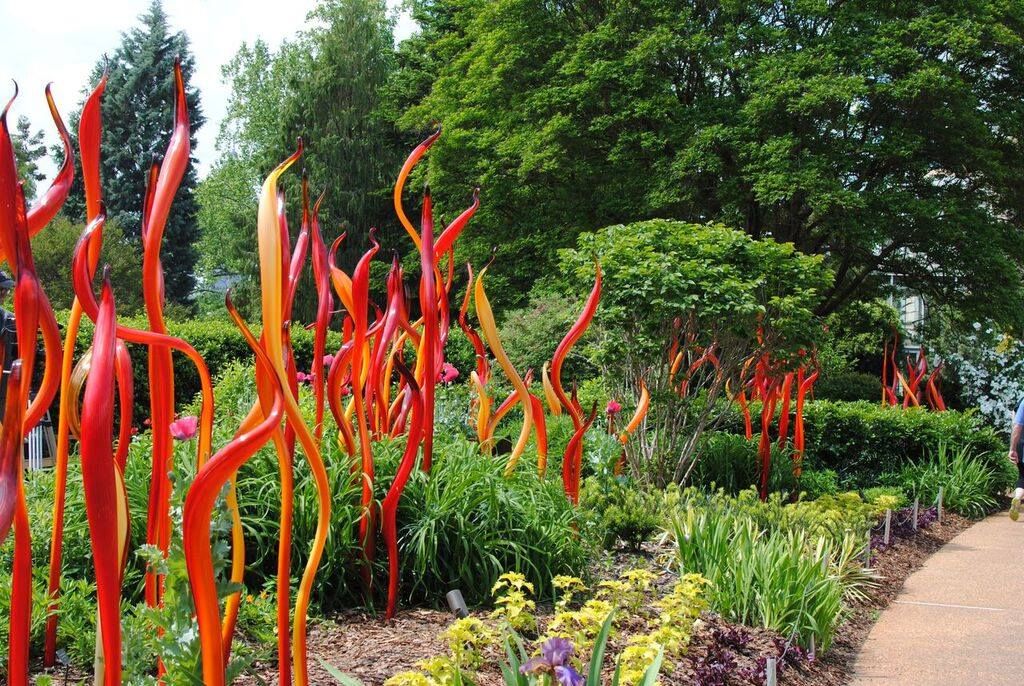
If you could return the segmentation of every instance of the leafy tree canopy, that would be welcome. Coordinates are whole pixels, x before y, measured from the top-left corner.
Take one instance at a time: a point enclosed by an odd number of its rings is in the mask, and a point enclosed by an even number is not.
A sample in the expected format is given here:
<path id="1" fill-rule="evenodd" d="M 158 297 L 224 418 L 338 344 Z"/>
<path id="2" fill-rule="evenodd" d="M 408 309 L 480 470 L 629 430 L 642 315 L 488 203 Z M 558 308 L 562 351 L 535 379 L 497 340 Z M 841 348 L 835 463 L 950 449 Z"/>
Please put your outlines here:
<path id="1" fill-rule="evenodd" d="M 663 358 L 675 323 L 685 323 L 700 345 L 724 344 L 726 340 L 753 341 L 761 328 L 764 337 L 777 351 L 794 350 L 810 345 L 821 335 L 820 319 L 813 313 L 832 282 L 832 274 L 823 264 L 823 257 L 800 254 L 792 245 L 765 239 L 756 241 L 744 233 L 719 224 L 697 225 L 671 220 L 650 220 L 627 225 L 616 225 L 579 236 L 577 248 L 560 251 L 562 266 L 580 291 L 593 285 L 596 259 L 603 272 L 602 296 L 595 323 L 609 333 L 599 346 L 601 361 L 614 367 L 631 359 L 650 366 Z"/>
<path id="2" fill-rule="evenodd" d="M 430 157 L 429 178 L 440 199 L 459 199 L 468 183 L 483 187 L 483 207 L 462 245 L 463 255 L 479 263 L 496 244 L 517 258 L 494 263 L 495 277 L 505 276 L 508 291 L 496 300 L 522 299 L 534 280 L 554 268 L 556 248 L 571 245 L 577 234 L 614 223 L 661 217 L 697 222 L 716 221 L 826 257 L 837 278 L 822 294 L 818 312 L 826 315 L 851 299 L 874 296 L 887 272 L 899 274 L 903 285 L 958 308 L 967 318 L 990 316 L 1006 326 L 1024 328 L 1020 274 L 1024 253 L 1020 239 L 1024 194 L 1018 171 L 1024 139 L 1024 5 L 995 0 L 878 2 L 874 0 L 800 0 L 685 3 L 668 0 L 543 1 L 539 0 L 432 0 L 413 4 L 423 30 L 403 53 L 405 99 L 419 102 L 401 120 L 406 127 L 425 129 L 440 120 L 447 129 Z"/>
<path id="3" fill-rule="evenodd" d="M 44 133 L 40 130 L 31 132 L 31 122 L 26 116 L 22 115 L 18 117 L 12 139 L 17 165 L 18 176 L 22 180 L 25 195 L 27 200 L 31 200 L 36 194 L 38 183 L 44 180 L 45 176 L 39 168 L 38 161 L 46 157 L 47 152 L 44 142 Z"/>
<path id="4" fill-rule="evenodd" d="M 69 275 L 70 258 L 84 228 L 83 223 L 75 223 L 63 216 L 59 216 L 34 238 L 32 243 L 36 272 L 53 307 L 58 310 L 70 309 L 75 295 Z M 142 278 L 142 259 L 137 242 L 127 238 L 118 224 L 111 222 L 105 226 L 100 264 L 109 265 L 119 316 L 131 316 L 141 312 L 145 306 L 141 290 Z M 101 270 L 97 270 L 96 285 L 97 292 L 102 276 Z"/>

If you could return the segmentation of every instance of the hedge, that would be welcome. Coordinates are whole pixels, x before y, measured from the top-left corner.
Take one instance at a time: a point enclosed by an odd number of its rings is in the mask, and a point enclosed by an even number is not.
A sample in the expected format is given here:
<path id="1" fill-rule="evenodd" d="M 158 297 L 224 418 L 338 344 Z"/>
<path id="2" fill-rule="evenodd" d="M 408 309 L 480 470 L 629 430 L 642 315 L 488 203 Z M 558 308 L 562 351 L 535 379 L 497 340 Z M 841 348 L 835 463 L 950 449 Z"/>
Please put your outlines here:
<path id="1" fill-rule="evenodd" d="M 881 382 L 878 376 L 862 372 L 850 371 L 825 376 L 814 385 L 813 392 L 815 398 L 823 400 L 856 401 L 862 400 L 871 402 L 880 401 L 881 397 Z"/>
<path id="2" fill-rule="evenodd" d="M 906 463 L 920 461 L 935 451 L 941 442 L 954 448 L 966 447 L 970 453 L 996 465 L 999 470 L 1006 470 L 1005 441 L 975 413 L 953 411 L 935 412 L 920 408 L 902 408 L 882 407 L 880 403 L 816 400 L 805 404 L 805 468 L 817 470 L 831 469 L 838 474 L 841 488 L 854 489 L 876 485 L 882 474 L 899 471 Z M 738 408 L 729 412 L 722 429 L 734 433 L 743 433 L 743 420 Z M 751 412 L 759 412 L 759 405 L 755 404 Z"/>

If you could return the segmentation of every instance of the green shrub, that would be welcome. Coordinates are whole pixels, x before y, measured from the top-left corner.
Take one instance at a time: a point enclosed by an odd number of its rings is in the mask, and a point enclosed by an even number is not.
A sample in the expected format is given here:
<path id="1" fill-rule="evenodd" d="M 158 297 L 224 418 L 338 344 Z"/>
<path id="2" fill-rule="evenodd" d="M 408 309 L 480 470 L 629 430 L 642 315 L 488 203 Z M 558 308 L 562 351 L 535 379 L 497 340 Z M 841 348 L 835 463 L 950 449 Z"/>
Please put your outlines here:
<path id="1" fill-rule="evenodd" d="M 616 482 L 606 482 L 591 477 L 584 485 L 581 497 L 581 508 L 590 512 L 595 521 L 598 534 L 606 549 L 612 549 L 620 540 L 635 551 L 654 534 L 663 528 L 667 519 L 664 509 L 662 495 L 641 490 Z"/>
<path id="2" fill-rule="evenodd" d="M 582 301 L 553 292 L 542 291 L 532 293 L 527 307 L 510 311 L 505 315 L 500 331 L 501 339 L 511 360 L 521 374 L 532 368 L 538 379 L 544 362 L 551 360 L 556 347 L 572 326 L 582 309 Z M 596 370 L 586 357 L 585 352 L 593 333 L 583 337 L 572 350 L 566 359 L 562 375 L 567 386 L 573 381 L 581 381 L 596 375 Z"/>
<path id="3" fill-rule="evenodd" d="M 708 591 L 711 607 L 731 621 L 773 629 L 805 646 L 809 646 L 812 636 L 820 650 L 826 651 L 844 614 L 842 577 L 833 566 L 837 546 L 824 536 L 810 542 L 799 531 L 761 528 L 750 518 L 735 512 L 689 507 L 674 518 L 672 526 L 677 544 L 680 571 L 699 573 L 709 580 Z"/>
<path id="4" fill-rule="evenodd" d="M 170 334 L 181 338 L 193 346 L 204 359 L 211 375 L 216 380 L 232 362 L 252 363 L 253 354 L 236 328 L 225 315 L 221 318 L 168 321 L 167 326 Z M 143 417 L 149 417 L 149 404 L 147 362 L 147 346 L 129 344 L 135 380 L 135 423 L 141 423 Z M 176 406 L 181 407 L 191 402 L 200 391 L 200 381 L 195 366 L 185 355 L 174 353 Z M 298 368 L 309 371 L 312 360 L 314 333 L 295 323 L 290 331 Z M 78 354 L 83 354 L 92 339 L 92 322 L 83 316 L 77 344 Z M 118 318 L 119 323 L 132 328 L 149 329 L 148 322 L 144 316 Z M 340 333 L 332 331 L 328 335 L 326 353 L 334 353 L 340 345 Z M 68 314 L 62 311 L 57 317 L 63 328 L 66 322 Z"/>
<path id="5" fill-rule="evenodd" d="M 937 449 L 930 453 L 926 459 L 914 464 L 906 466 L 897 474 L 888 478 L 891 484 L 920 499 L 922 503 L 930 504 L 937 500 L 939 488 L 943 489 L 944 507 L 965 517 L 980 518 L 996 508 L 998 502 L 993 495 L 1002 489 L 1003 478 L 994 466 L 982 456 L 974 456 L 965 448 L 954 449 L 941 442 Z"/>
<path id="6" fill-rule="evenodd" d="M 878 376 L 866 373 L 853 371 L 847 371 L 823 376 L 815 384 L 813 390 L 814 398 L 818 400 L 851 401 L 861 401 L 876 402 L 881 400 L 881 382 Z"/>
<path id="7" fill-rule="evenodd" d="M 714 432 L 707 435 L 701 448 L 690 481 L 694 485 L 724 489 L 727 493 L 736 494 L 745 489 L 760 486 L 760 461 L 758 453 L 759 434 L 748 440 L 741 434 L 732 434 L 724 432 Z M 794 486 L 793 466 L 790 457 L 792 452 L 773 443 L 769 487 L 771 491 L 792 491 Z"/>
<path id="8" fill-rule="evenodd" d="M 538 596 L 550 594 L 549 580 L 559 575 L 581 575 L 591 552 L 578 533 L 584 519 L 563 493 L 561 482 L 552 472 L 550 479 L 538 479 L 535 467 L 524 460 L 512 476 L 503 477 L 504 461 L 480 454 L 477 444 L 462 439 L 436 445 L 434 466 L 429 477 L 419 471 L 414 472 L 401 501 L 398 515 L 400 547 L 404 572 L 402 593 L 410 600 L 439 603 L 449 589 L 460 588 L 468 602 L 484 602 L 489 598 L 491 586 L 504 571 L 512 568 L 526 575 L 535 585 Z M 391 480 L 385 476 L 377 479 L 382 488 Z"/>
<path id="9" fill-rule="evenodd" d="M 833 470 L 829 469 L 817 470 L 809 469 L 803 471 L 799 480 L 798 485 L 801 492 L 804 493 L 806 498 L 812 500 L 827 495 L 836 495 L 839 491 L 838 474 Z"/>

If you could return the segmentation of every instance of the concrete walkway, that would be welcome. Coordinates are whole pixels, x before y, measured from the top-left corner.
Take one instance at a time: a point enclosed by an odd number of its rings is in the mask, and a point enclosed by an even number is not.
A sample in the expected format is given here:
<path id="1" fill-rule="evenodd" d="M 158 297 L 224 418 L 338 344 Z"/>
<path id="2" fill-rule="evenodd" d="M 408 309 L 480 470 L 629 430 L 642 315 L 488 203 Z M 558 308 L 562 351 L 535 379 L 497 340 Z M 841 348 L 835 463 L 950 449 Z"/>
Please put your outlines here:
<path id="1" fill-rule="evenodd" d="M 922 568 L 909 577 L 895 602 L 886 609 L 870 633 L 856 663 L 852 686 L 1006 686 L 1024 684 L 1024 553 L 1024 518 L 1018 523 L 1011 522 L 1006 513 L 991 516 L 969 528 L 936 552 Z"/>

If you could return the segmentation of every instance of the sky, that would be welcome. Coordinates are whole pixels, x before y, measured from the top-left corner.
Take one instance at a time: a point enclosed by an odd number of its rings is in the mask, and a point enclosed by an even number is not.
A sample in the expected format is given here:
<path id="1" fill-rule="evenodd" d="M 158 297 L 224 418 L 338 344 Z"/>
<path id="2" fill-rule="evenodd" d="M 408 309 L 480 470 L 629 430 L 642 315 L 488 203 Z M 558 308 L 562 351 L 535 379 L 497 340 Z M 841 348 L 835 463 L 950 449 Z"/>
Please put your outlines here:
<path id="1" fill-rule="evenodd" d="M 43 94 L 44 85 L 52 81 L 55 100 L 66 121 L 77 107 L 93 66 L 104 53 L 112 52 L 119 43 L 121 33 L 138 24 L 138 17 L 148 8 L 150 0 L 104 0 L 96 3 L 83 0 L 0 0 L 0 101 L 6 101 L 13 88 L 9 81 L 16 80 L 21 90 L 10 115 L 11 125 L 21 113 L 31 118 L 33 130 L 43 129 L 49 145 L 57 141 Z M 202 177 L 216 158 L 215 141 L 227 102 L 227 88 L 221 81 L 220 67 L 229 60 L 243 41 L 251 43 L 260 37 L 273 48 L 302 29 L 305 17 L 316 0 L 164 0 L 164 6 L 174 30 L 184 30 L 189 36 L 196 66 L 193 82 L 198 88 L 207 122 L 199 131 L 195 152 Z M 400 40 L 411 34 L 415 25 L 407 15 L 399 15 L 395 37 Z M 401 0 L 388 0 L 388 5 L 396 12 Z M 43 171 L 52 175 L 53 164 L 47 164 Z"/>

